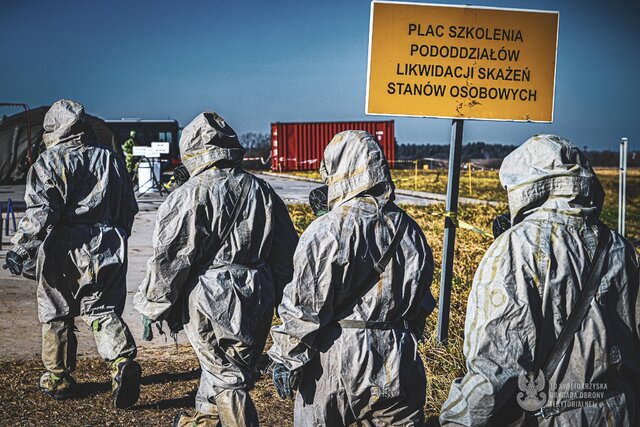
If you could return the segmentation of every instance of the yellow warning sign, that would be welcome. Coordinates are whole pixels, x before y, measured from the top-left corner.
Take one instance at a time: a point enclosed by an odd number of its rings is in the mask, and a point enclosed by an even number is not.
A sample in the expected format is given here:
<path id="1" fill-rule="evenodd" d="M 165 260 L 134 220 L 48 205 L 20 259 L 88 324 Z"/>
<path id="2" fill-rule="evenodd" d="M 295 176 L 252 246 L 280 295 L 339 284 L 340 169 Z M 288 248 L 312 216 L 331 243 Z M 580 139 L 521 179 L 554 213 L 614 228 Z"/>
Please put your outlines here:
<path id="1" fill-rule="evenodd" d="M 371 14 L 366 113 L 371 114 L 543 122 L 553 122 L 555 74 L 559 12 L 374 1 L 371 7 Z"/>

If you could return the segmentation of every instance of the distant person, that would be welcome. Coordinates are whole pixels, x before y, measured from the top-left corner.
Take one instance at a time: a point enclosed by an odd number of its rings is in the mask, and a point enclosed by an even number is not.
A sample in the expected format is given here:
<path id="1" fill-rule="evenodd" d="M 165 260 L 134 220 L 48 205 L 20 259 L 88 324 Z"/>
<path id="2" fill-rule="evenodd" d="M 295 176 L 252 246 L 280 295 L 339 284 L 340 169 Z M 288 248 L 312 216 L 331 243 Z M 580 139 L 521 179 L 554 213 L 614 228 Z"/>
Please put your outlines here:
<path id="1" fill-rule="evenodd" d="M 129 137 L 124 143 L 123 146 L 123 151 L 125 155 L 126 166 L 127 170 L 131 176 L 133 176 L 134 168 L 134 163 L 133 148 L 139 144 L 136 138 L 136 131 L 131 129 Z"/>
<path id="2" fill-rule="evenodd" d="M 74 318 L 78 316 L 92 329 L 99 353 L 112 367 L 112 387 L 115 407 L 126 408 L 135 404 L 139 397 L 141 369 L 139 364 L 133 360 L 136 355 L 136 346 L 127 326 L 121 318 L 126 299 L 127 241 L 138 209 L 130 181 L 119 156 L 110 150 L 97 144 L 93 131 L 86 120 L 83 105 L 69 100 L 59 100 L 45 114 L 43 140 L 46 148 L 29 169 L 25 192 L 26 212 L 12 241 L 14 247 L 7 253 L 5 266 L 15 275 L 21 274 L 26 261 L 37 260 L 35 275 L 38 285 L 38 312 L 42 327 L 42 358 L 46 371 L 41 377 L 39 385 L 41 391 L 56 399 L 73 396 L 76 383 L 71 375 L 76 366 L 76 338 L 74 332 Z"/>
<path id="3" fill-rule="evenodd" d="M 505 158 L 500 169 L 500 181 L 507 190 L 512 226 L 502 232 L 489 248 L 476 272 L 468 302 L 465 327 L 464 351 L 467 363 L 467 375 L 454 381 L 440 416 L 441 425 L 479 426 L 483 425 L 640 426 L 640 331 L 639 266 L 636 251 L 623 237 L 612 231 L 598 219 L 602 209 L 604 192 L 594 172 L 583 154 L 572 142 L 554 135 L 539 135 L 531 138 Z"/>
<path id="4" fill-rule="evenodd" d="M 336 135 L 326 148 L 320 170 L 327 187 L 315 189 L 310 198 L 313 209 L 319 217 L 304 232 L 295 253 L 293 280 L 285 287 L 283 299 L 277 311 L 283 323 L 272 328 L 273 346 L 268 353 L 273 361 L 273 382 L 282 399 L 295 396 L 294 425 L 305 426 L 389 425 L 423 426 L 426 385 L 425 371 L 418 350 L 418 341 L 422 335 L 426 317 L 436 306 L 430 290 L 434 266 L 431 250 L 420 227 L 394 201 L 394 187 L 386 159 L 376 138 L 363 131 L 345 131 Z"/>
<path id="5" fill-rule="evenodd" d="M 136 308 L 142 315 L 147 331 L 151 330 L 151 321 L 167 321 L 174 332 L 183 327 L 201 365 L 202 373 L 195 404 L 196 412 L 190 415 L 182 414 L 175 419 L 174 426 L 258 426 L 258 418 L 255 406 L 248 392 L 254 385 L 257 364 L 264 348 L 274 313 L 274 306 L 280 298 L 284 285 L 291 279 L 293 254 L 298 238 L 284 203 L 268 184 L 243 169 L 242 160 L 245 153 L 234 130 L 217 113 L 202 113 L 185 127 L 180 140 L 180 152 L 187 172 L 180 175 L 187 180 L 169 195 L 158 211 L 154 233 L 154 253 L 148 262 L 147 274 L 134 298 Z"/>

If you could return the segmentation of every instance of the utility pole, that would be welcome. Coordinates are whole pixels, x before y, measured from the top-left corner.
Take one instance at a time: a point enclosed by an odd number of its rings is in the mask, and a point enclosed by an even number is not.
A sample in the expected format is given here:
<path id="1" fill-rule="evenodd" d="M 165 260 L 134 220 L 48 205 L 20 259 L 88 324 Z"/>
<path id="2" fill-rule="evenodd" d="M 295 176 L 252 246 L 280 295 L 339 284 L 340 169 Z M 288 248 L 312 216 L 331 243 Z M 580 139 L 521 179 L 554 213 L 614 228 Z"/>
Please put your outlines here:
<path id="1" fill-rule="evenodd" d="M 624 136 L 620 142 L 620 162 L 619 185 L 619 199 L 618 222 L 618 233 L 623 236 L 625 235 L 626 205 L 626 185 L 627 163 L 628 139 Z"/>

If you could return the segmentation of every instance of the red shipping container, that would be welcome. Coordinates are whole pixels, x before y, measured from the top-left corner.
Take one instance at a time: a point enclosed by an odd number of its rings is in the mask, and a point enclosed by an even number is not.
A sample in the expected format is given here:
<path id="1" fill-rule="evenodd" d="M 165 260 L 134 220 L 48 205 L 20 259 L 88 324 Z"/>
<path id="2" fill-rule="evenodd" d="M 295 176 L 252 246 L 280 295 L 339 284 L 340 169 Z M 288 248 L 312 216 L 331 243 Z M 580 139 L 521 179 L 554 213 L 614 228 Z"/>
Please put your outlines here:
<path id="1" fill-rule="evenodd" d="M 394 121 L 362 121 L 360 122 L 323 122 L 301 123 L 288 123 L 276 122 L 271 124 L 271 153 L 272 163 L 271 170 L 276 171 L 313 170 L 319 169 L 325 147 L 337 133 L 347 130 L 365 130 L 377 138 L 391 167 L 393 167 L 395 156 Z"/>

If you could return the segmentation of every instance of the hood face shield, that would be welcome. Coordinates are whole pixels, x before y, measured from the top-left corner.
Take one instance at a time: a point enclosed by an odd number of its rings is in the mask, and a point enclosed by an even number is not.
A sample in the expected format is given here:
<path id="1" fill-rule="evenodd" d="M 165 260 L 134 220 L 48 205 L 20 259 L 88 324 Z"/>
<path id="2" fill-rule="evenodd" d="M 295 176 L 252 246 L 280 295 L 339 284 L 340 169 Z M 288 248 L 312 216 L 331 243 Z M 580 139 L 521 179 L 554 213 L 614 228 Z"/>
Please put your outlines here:
<path id="1" fill-rule="evenodd" d="M 569 140 L 553 135 L 536 135 L 528 140 L 505 158 L 500 169 L 500 177 L 501 183 L 508 193 L 509 206 L 513 225 L 529 213 L 541 207 L 553 209 L 566 209 L 598 213 L 601 211 L 604 199 L 604 191 L 594 172 L 583 153 Z"/>
<path id="2" fill-rule="evenodd" d="M 176 183 L 178 187 L 182 186 L 183 185 L 187 182 L 190 177 L 190 175 L 188 169 L 183 165 L 181 165 L 175 168 L 174 167 L 173 175 Z"/>
<path id="3" fill-rule="evenodd" d="M 312 190 L 309 195 L 309 202 L 310 206 L 316 217 L 319 217 L 325 214 L 329 211 L 328 204 L 328 185 L 323 185 Z"/>
<path id="4" fill-rule="evenodd" d="M 494 239 L 496 239 L 511 227 L 511 218 L 510 213 L 504 213 L 499 215 L 493 220 L 492 225 L 492 232 Z"/>
<path id="5" fill-rule="evenodd" d="M 84 120 L 85 114 L 83 105 L 72 100 L 62 99 L 52 105 L 45 115 L 43 126 L 44 128 L 43 141 L 47 149 L 66 141 L 76 139 L 85 133 L 91 133 L 91 127 Z"/>
<path id="6" fill-rule="evenodd" d="M 335 206 L 348 201 L 361 194 L 366 193 L 375 198 L 379 206 L 383 206 L 387 203 L 394 200 L 394 188 L 386 158 L 378 141 L 370 134 L 364 131 L 349 130 L 337 134 L 325 149 L 324 156 L 320 166 L 320 173 L 328 188 L 328 208 L 331 209 Z"/>
<path id="7" fill-rule="evenodd" d="M 240 143 L 236 133 L 225 121 L 221 116 L 214 112 L 206 112 L 199 115 L 184 128 L 179 144 L 183 163 L 192 176 L 218 163 L 223 163 L 231 165 L 240 165 L 246 151 Z"/>

